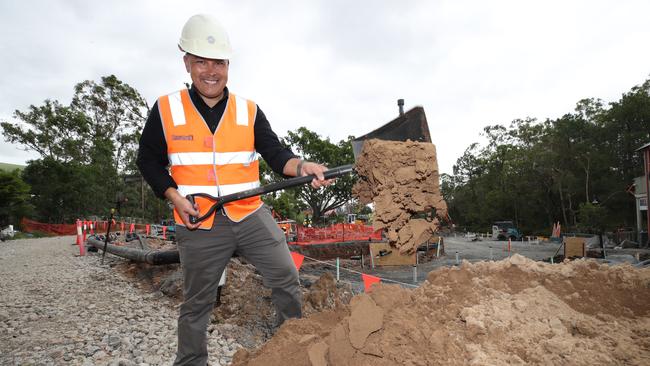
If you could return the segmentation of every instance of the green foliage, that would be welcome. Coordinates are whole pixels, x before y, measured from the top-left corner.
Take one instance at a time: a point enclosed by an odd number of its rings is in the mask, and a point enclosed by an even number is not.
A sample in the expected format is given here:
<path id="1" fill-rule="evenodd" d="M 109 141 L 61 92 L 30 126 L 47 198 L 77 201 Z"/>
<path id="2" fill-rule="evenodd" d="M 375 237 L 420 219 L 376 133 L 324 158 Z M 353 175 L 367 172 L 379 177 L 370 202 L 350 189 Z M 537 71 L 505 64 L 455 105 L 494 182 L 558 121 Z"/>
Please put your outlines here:
<path id="1" fill-rule="evenodd" d="M 82 160 L 85 155 L 90 151 L 91 147 L 87 142 L 89 130 L 88 122 L 85 116 L 75 111 L 71 107 L 62 105 L 57 101 L 45 100 L 42 106 L 31 105 L 26 112 L 16 110 L 13 116 L 23 123 L 1 122 L 3 133 L 7 141 L 24 145 L 28 150 L 32 150 L 40 154 L 42 158 L 48 158 L 60 161 Z"/>
<path id="2" fill-rule="evenodd" d="M 272 208 L 281 219 L 290 219 L 298 221 L 301 212 L 305 209 L 305 205 L 298 200 L 295 195 L 295 189 L 282 191 L 272 195 L 267 195 L 263 197 L 264 202 Z"/>
<path id="3" fill-rule="evenodd" d="M 458 226 L 475 231 L 485 231 L 493 221 L 510 219 L 525 232 L 549 232 L 553 222 L 561 221 L 564 228 L 592 227 L 596 222 L 604 227 L 631 226 L 634 220 L 634 198 L 624 192 L 635 177 L 642 174 L 640 156 L 635 150 L 650 140 L 650 80 L 634 88 L 619 100 L 608 105 L 597 99 L 586 99 L 578 102 L 575 111 L 554 120 L 538 121 L 534 119 L 514 120 L 509 127 L 499 125 L 489 126 L 483 130 L 488 143 L 482 148 L 476 143 L 470 145 L 454 166 L 454 175 L 442 175 L 441 190 L 449 206 L 450 215 Z M 602 223 L 595 219 L 592 208 L 587 205 L 594 196 L 608 197 L 596 211 L 600 214 L 606 213 L 606 219 Z"/>
<path id="4" fill-rule="evenodd" d="M 71 105 L 63 105 L 57 101 L 45 100 L 42 106 L 31 105 L 26 111 L 14 111 L 15 122 L 2 121 L 1 125 L 6 141 L 18 143 L 40 154 L 41 158 L 30 162 L 24 172 L 24 178 L 32 187 L 33 203 L 36 208 L 37 219 L 49 222 L 69 222 L 77 218 L 91 215 L 104 216 L 114 206 L 117 193 L 126 187 L 118 176 L 135 171 L 135 159 L 140 130 L 150 109 L 136 90 L 111 75 L 101 78 L 100 82 L 86 81 L 76 84 Z"/>
<path id="5" fill-rule="evenodd" d="M 605 207 L 597 204 L 587 203 L 581 203 L 579 207 L 579 215 L 580 222 L 579 226 L 582 232 L 583 231 L 594 233 L 602 232 L 606 228 L 607 211 Z"/>
<path id="6" fill-rule="evenodd" d="M 87 164 L 112 164 L 114 170 L 123 171 L 125 166 L 133 166 L 134 152 L 137 148 L 138 132 L 146 119 L 149 109 L 146 103 L 134 89 L 112 75 L 102 78 L 100 83 L 85 81 L 75 86 L 75 93 L 70 105 L 65 106 L 57 101 L 45 100 L 42 106 L 31 105 L 27 111 L 15 111 L 14 117 L 21 122 L 12 122 L 2 121 L 1 126 L 6 140 L 13 143 L 18 143 L 40 154 L 42 158 L 48 158 L 62 162 L 78 161 Z"/>
<path id="7" fill-rule="evenodd" d="M 83 217 L 102 209 L 106 204 L 105 197 L 108 187 L 101 181 L 101 177 L 97 175 L 95 167 L 74 162 L 62 162 L 48 157 L 30 162 L 23 174 L 24 180 L 32 186 L 31 192 L 33 196 L 31 201 L 36 208 L 36 218 L 41 221 L 51 223 L 72 222 L 77 218 Z"/>
<path id="8" fill-rule="evenodd" d="M 356 180 L 352 175 L 337 178 L 332 185 L 315 190 L 309 184 L 265 196 L 264 200 L 273 207 L 283 217 L 298 220 L 302 218 L 301 211 L 307 208 L 311 209 L 313 217 L 313 224 L 320 223 L 325 212 L 339 208 L 351 200 L 351 188 Z M 323 139 L 317 134 L 304 127 L 300 127 L 294 132 L 289 131 L 287 137 L 280 139 L 282 143 L 304 159 L 324 164 L 330 167 L 335 167 L 353 163 L 354 159 L 350 142 L 352 137 L 334 144 L 327 138 Z M 283 178 L 272 172 L 266 164 L 261 164 L 260 172 L 262 183 L 266 184 L 276 182 Z"/>
<path id="9" fill-rule="evenodd" d="M 107 163 L 106 157 L 111 157 L 110 162 L 116 170 L 122 172 L 128 167 L 131 172 L 135 172 L 135 159 L 138 145 L 139 133 L 149 112 L 149 108 L 146 102 L 136 90 L 118 79 L 113 75 L 102 77 L 100 83 L 88 80 L 76 85 L 71 107 L 75 111 L 86 117 L 89 131 L 88 139 L 93 147 L 90 156 L 91 161 L 103 164 Z"/>
<path id="10" fill-rule="evenodd" d="M 305 204 L 298 200 L 296 194 L 297 190 L 296 188 L 293 188 L 271 193 L 262 196 L 262 200 L 282 219 L 302 220 L 303 216 L 301 212 L 306 208 Z M 260 181 L 262 185 L 274 183 L 284 179 L 275 173 L 273 171 L 264 160 L 260 160 Z"/>
<path id="11" fill-rule="evenodd" d="M 12 223 L 17 228 L 22 217 L 30 215 L 32 208 L 28 201 L 30 196 L 30 186 L 21 179 L 19 169 L 11 172 L 0 171 L 0 229 Z"/>
<path id="12" fill-rule="evenodd" d="M 300 156 L 307 160 L 324 164 L 330 167 L 334 167 L 354 163 L 354 158 L 351 145 L 352 137 L 334 144 L 327 138 L 323 139 L 317 134 L 304 127 L 300 127 L 294 132 L 289 131 L 287 137 L 281 140 Z M 318 189 L 314 189 L 309 185 L 296 188 L 296 197 L 311 208 L 314 224 L 320 223 L 325 212 L 341 207 L 352 198 L 351 191 L 356 179 L 353 175 L 347 175 L 338 178 L 329 186 Z"/>

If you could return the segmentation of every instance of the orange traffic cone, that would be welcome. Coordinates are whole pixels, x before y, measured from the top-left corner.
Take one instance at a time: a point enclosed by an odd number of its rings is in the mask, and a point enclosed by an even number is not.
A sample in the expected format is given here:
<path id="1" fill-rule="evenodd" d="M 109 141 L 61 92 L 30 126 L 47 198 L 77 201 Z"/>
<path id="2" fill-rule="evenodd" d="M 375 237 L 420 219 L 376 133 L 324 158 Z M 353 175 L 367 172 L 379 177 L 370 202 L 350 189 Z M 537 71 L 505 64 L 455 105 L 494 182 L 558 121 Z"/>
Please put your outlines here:
<path id="1" fill-rule="evenodd" d="M 81 246 L 83 242 L 82 239 L 82 232 L 81 221 L 78 219 L 76 222 L 77 232 L 76 245 L 80 245 Z"/>

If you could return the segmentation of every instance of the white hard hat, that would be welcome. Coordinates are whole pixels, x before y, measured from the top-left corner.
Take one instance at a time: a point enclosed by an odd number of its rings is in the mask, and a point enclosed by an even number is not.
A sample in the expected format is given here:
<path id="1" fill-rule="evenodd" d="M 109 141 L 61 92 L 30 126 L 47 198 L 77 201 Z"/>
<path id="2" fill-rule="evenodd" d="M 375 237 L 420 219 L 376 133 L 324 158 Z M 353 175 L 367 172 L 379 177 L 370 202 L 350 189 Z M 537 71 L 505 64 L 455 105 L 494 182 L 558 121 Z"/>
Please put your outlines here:
<path id="1" fill-rule="evenodd" d="M 232 55 L 232 51 L 228 35 L 226 31 L 216 18 L 206 14 L 198 14 L 189 18 L 185 24 L 178 45 L 182 51 L 201 57 L 213 59 L 230 59 Z"/>

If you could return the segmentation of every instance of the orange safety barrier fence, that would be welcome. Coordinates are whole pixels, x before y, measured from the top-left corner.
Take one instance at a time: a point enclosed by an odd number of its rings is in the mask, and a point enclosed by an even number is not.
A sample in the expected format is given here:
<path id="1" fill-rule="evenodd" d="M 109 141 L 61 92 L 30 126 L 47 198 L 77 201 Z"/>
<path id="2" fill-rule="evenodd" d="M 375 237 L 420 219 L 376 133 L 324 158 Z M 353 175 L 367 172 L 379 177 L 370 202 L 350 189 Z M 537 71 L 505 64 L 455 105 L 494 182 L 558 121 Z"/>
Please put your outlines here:
<path id="1" fill-rule="evenodd" d="M 57 235 L 77 235 L 76 224 L 50 224 L 42 223 L 25 218 L 21 219 L 21 227 L 24 232 L 42 232 Z"/>
<path id="2" fill-rule="evenodd" d="M 322 243 L 327 243 L 345 241 L 370 240 L 381 240 L 382 230 L 374 230 L 372 226 L 355 224 L 335 224 L 331 226 L 323 228 L 311 228 L 299 226 L 297 228 L 296 243 L 299 244 Z"/>
<path id="3" fill-rule="evenodd" d="M 54 235 L 77 235 L 76 224 L 48 224 L 39 222 L 25 218 L 21 219 L 21 227 L 24 232 L 42 232 Z M 107 228 L 107 221 L 93 221 L 94 229 L 95 233 L 104 233 Z M 141 232 L 145 232 L 147 224 L 130 224 L 134 226 L 134 231 Z M 113 232 L 120 231 L 120 222 L 115 223 L 117 224 L 112 225 L 111 230 Z M 86 221 L 87 226 L 86 231 L 89 232 L 89 225 L 90 221 Z M 125 232 L 129 232 L 130 227 L 125 225 Z"/>
<path id="4" fill-rule="evenodd" d="M 382 230 L 374 230 L 372 226 L 356 224 L 335 224 L 331 226 L 323 228 L 313 228 L 298 226 L 297 231 L 296 239 L 294 243 L 304 245 L 316 243 L 329 243 L 347 241 L 357 241 L 382 240 Z M 55 235 L 76 235 L 76 224 L 48 224 L 39 222 L 25 218 L 21 219 L 21 226 L 25 232 L 31 232 L 38 231 L 48 233 Z M 135 232 L 147 232 L 146 228 L 147 224 L 127 224 L 118 220 L 111 228 L 112 232 L 119 231 L 123 228 L 123 232 L 129 232 L 132 226 Z M 93 224 L 97 233 L 105 232 L 107 228 L 107 221 L 95 221 Z"/>

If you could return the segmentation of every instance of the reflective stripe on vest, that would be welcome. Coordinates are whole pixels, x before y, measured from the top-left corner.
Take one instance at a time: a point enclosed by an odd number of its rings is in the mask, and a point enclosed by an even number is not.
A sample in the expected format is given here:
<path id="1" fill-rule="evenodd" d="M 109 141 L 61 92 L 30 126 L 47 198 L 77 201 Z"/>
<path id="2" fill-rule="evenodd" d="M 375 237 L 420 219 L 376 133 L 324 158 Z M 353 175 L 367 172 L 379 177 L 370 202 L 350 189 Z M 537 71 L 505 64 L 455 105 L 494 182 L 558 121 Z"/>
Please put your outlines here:
<path id="1" fill-rule="evenodd" d="M 178 191 L 183 195 L 198 193 L 206 193 L 216 197 L 219 196 L 216 186 L 200 186 L 178 185 Z M 220 186 L 220 196 L 223 196 L 244 191 L 257 188 L 260 186 L 259 181 L 254 183 L 249 183 L 233 184 Z"/>
<path id="2" fill-rule="evenodd" d="M 183 153 L 172 153 L 168 155 L 171 166 L 190 165 L 209 165 L 214 164 L 218 165 L 235 164 L 250 164 L 258 160 L 256 152 L 245 152 L 227 152 L 223 153 L 201 152 L 197 152 L 191 153 L 187 152 Z"/>
<path id="3" fill-rule="evenodd" d="M 230 93 L 223 116 L 214 134 L 210 130 L 192 102 L 188 90 L 185 89 L 157 99 L 168 150 L 168 156 L 170 164 L 170 174 L 178 186 L 179 193 L 184 196 L 191 193 L 206 193 L 216 197 L 259 187 L 259 166 L 258 155 L 254 148 L 254 122 L 257 110 L 255 103 Z M 229 203 L 223 207 L 230 220 L 240 221 L 260 207 L 263 203 L 258 196 Z M 213 204 L 205 199 L 197 198 L 202 216 Z M 210 229 L 213 223 L 214 215 L 200 225 L 202 229 Z M 178 213 L 173 210 L 178 224 L 183 224 Z"/>
<path id="4" fill-rule="evenodd" d="M 185 117 L 184 110 L 181 99 L 181 91 L 173 93 L 168 96 L 171 113 L 172 121 L 175 126 L 184 125 L 186 122 Z"/>

